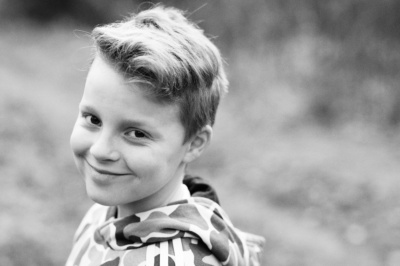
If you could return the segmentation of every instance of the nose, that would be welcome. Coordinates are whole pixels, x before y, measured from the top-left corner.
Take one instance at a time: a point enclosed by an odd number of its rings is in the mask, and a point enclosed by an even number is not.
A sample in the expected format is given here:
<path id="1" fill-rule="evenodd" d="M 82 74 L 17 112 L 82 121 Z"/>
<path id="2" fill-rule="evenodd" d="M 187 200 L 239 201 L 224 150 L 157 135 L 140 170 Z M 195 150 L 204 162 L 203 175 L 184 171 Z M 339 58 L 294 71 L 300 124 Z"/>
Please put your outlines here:
<path id="1" fill-rule="evenodd" d="M 106 132 L 101 132 L 101 133 L 95 141 L 90 148 L 90 152 L 91 154 L 96 160 L 101 161 L 115 161 L 119 160 L 120 156 L 120 154 L 116 148 L 115 149 L 114 141 L 111 135 Z"/>

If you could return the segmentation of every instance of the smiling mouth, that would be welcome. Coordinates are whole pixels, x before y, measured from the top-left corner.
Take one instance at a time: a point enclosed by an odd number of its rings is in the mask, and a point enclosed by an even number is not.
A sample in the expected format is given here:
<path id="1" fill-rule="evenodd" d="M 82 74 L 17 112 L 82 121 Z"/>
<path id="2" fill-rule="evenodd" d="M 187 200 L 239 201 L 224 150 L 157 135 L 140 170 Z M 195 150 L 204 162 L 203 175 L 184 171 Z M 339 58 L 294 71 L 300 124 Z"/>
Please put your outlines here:
<path id="1" fill-rule="evenodd" d="M 128 175 L 125 173 L 117 173 L 101 169 L 95 167 L 88 162 L 86 161 L 87 164 L 95 171 L 100 174 L 106 175 L 119 176 Z"/>

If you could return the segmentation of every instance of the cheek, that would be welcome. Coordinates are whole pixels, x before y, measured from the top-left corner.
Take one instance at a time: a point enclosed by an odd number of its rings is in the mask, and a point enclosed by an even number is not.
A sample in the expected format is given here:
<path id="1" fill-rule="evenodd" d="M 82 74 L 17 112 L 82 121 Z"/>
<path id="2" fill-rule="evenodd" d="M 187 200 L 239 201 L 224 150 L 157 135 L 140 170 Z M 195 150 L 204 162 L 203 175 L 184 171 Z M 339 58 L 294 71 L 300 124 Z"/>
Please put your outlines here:
<path id="1" fill-rule="evenodd" d="M 134 170 L 134 172 L 141 172 L 141 176 L 142 175 L 148 176 L 157 171 L 157 170 L 163 163 L 161 158 L 148 149 L 142 148 L 136 148 L 134 149 L 130 149 L 127 151 L 125 150 L 121 153 L 125 154 L 124 159 L 126 163 L 130 169 Z"/>
<path id="2" fill-rule="evenodd" d="M 75 125 L 70 138 L 70 145 L 73 152 L 75 156 L 78 156 L 84 154 L 90 146 L 90 142 L 88 139 L 87 133 L 82 129 L 79 126 Z"/>
<path id="3" fill-rule="evenodd" d="M 141 148 L 136 147 L 136 148 L 128 151 L 124 150 L 124 159 L 129 168 L 134 172 L 140 177 L 148 180 L 159 179 L 165 176 L 168 176 L 171 169 L 168 168 L 174 168 L 172 164 L 170 164 L 169 158 L 163 153 L 157 149 L 148 148 L 142 147 Z"/>

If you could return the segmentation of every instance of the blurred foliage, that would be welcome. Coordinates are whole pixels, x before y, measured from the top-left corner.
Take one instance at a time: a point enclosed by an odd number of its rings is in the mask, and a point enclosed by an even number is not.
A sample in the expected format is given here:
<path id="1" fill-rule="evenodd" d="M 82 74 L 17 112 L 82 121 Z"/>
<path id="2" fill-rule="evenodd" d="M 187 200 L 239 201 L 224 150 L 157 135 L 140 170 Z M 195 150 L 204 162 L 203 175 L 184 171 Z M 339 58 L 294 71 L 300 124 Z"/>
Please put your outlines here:
<path id="1" fill-rule="evenodd" d="M 192 1 L 169 0 L 162 3 L 172 5 L 187 11 L 191 19 L 199 23 L 209 36 L 219 36 L 214 40 L 221 47 L 229 61 L 238 50 L 245 51 L 250 58 L 255 58 L 259 64 L 266 64 L 278 54 L 288 54 L 289 58 L 283 58 L 281 63 L 288 72 L 276 73 L 285 78 L 287 73 L 292 74 L 291 68 L 299 68 L 303 73 L 298 89 L 303 89 L 308 98 L 312 99 L 305 112 L 313 117 L 316 122 L 328 125 L 345 121 L 363 120 L 377 124 L 382 127 L 397 128 L 400 122 L 400 93 L 397 74 L 400 69 L 400 34 L 397 28 L 400 23 L 400 17 L 396 13 L 400 8 L 400 2 L 396 0 L 375 1 L 361 0 L 340 1 L 334 0 L 321 1 L 315 0 L 257 0 L 247 1 L 231 0 L 209 1 L 204 0 Z M 29 1 L 17 0 L 2 0 L 0 4 L 0 15 L 4 24 L 13 23 L 18 19 L 25 20 L 43 25 L 62 22 L 89 29 L 95 25 L 110 22 L 149 6 L 158 1 L 98 0 L 33 0 Z M 301 58 L 309 53 L 313 55 L 312 61 L 308 58 Z M 348 75 L 356 70 L 358 75 Z M 319 72 L 314 69 L 324 69 Z"/>
<path id="2" fill-rule="evenodd" d="M 253 0 L 249 1 L 229 0 L 212 1 L 206 0 L 188 1 L 176 0 L 165 0 L 163 4 L 175 6 L 194 14 L 195 18 L 200 17 L 205 28 L 216 28 L 223 29 L 219 35 L 228 42 L 244 39 L 252 39 L 258 36 L 267 40 L 289 36 L 300 29 L 308 28 L 338 40 L 348 39 L 350 35 L 356 38 L 362 35 L 372 35 L 384 41 L 400 39 L 400 34 L 397 28 L 400 23 L 400 19 L 396 12 L 400 9 L 400 2 L 393 0 L 376 1 L 360 0 L 339 1 L 335 0 L 320 1 L 316 0 Z M 161 2 L 155 1 L 121 0 L 110 1 L 104 0 L 1 0 L 0 9 L 2 20 L 14 19 L 25 19 L 44 24 L 52 23 L 61 19 L 69 20 L 92 27 L 96 24 L 105 23 L 120 19 L 122 16 Z M 199 14 L 208 14 L 208 16 L 196 16 Z"/>
<path id="3" fill-rule="evenodd" d="M 285 266 L 342 265 L 385 266 L 400 266 L 400 195 L 399 167 L 400 81 L 400 35 L 398 30 L 400 2 L 395 0 L 374 1 L 370 0 L 263 0 L 242 1 L 236 0 L 202 1 L 167 0 L 162 3 L 187 10 L 189 17 L 198 23 L 220 48 L 226 59 L 230 83 L 230 93 L 222 103 L 217 119 L 213 143 L 203 157 L 190 167 L 191 172 L 210 178 L 221 194 L 222 204 L 239 228 L 264 235 L 267 239 L 264 265 Z M 72 235 L 84 213 L 91 203 L 86 197 L 68 146 L 68 140 L 76 114 L 90 56 L 90 40 L 79 30 L 88 31 L 95 25 L 110 22 L 149 6 L 156 1 L 101 0 L 0 0 L 0 48 L 2 52 L 0 63 L 0 171 L 3 182 L 0 188 L 1 199 L 0 228 L 8 233 L 0 237 L 0 265 L 62 265 L 71 247 Z"/>
<path id="4" fill-rule="evenodd" d="M 316 0 L 252 0 L 247 2 L 236 0 L 209 1 L 205 0 L 190 1 L 174 0 L 165 0 L 162 4 L 171 5 L 195 13 L 208 14 L 207 19 L 201 18 L 206 27 L 210 25 L 224 28 L 224 38 L 247 39 L 251 36 L 259 35 L 266 39 L 288 36 L 299 29 L 306 27 L 333 38 L 340 40 L 346 39 L 351 35 L 373 35 L 382 40 L 400 40 L 400 34 L 397 28 L 400 23 L 400 19 L 397 13 L 400 7 L 400 3 L 395 0 L 374 1 L 362 0 L 339 1 L 333 0 L 320 1 Z M 0 10 L 3 20 L 12 19 L 25 19 L 43 24 L 47 24 L 62 19 L 72 20 L 91 27 L 96 24 L 110 22 L 120 18 L 122 16 L 161 2 L 155 1 L 121 0 L 112 1 L 102 0 L 34 0 L 29 1 L 17 0 L 1 0 L 0 5 Z M 249 31 L 249 29 L 256 29 L 256 31 Z"/>

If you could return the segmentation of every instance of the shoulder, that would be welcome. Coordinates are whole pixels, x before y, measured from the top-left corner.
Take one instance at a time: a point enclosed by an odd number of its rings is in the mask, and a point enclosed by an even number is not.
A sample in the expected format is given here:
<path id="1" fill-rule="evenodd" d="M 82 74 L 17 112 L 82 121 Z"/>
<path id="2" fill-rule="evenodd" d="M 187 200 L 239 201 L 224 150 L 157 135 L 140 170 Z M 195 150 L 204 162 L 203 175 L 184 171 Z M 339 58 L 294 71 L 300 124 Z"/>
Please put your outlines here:
<path id="1" fill-rule="evenodd" d="M 210 265 L 222 265 L 218 260 L 205 244 L 201 240 L 193 238 L 183 238 L 185 239 L 180 239 L 182 246 L 183 255 L 185 259 L 185 263 L 189 263 L 189 265 L 203 266 Z"/>

